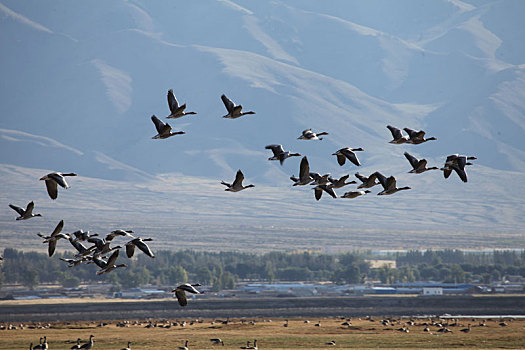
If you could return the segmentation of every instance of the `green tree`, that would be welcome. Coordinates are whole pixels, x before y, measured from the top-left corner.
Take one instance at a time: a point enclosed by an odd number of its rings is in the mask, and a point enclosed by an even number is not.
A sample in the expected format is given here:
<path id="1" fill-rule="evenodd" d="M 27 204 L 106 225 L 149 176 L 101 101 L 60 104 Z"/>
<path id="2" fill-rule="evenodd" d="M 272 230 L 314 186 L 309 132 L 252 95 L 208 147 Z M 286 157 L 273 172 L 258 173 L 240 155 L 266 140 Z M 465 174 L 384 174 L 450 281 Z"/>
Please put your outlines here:
<path id="1" fill-rule="evenodd" d="M 35 286 L 37 286 L 39 281 L 38 276 L 38 272 L 37 274 L 36 270 L 30 269 L 26 269 L 22 272 L 21 277 L 21 281 L 22 285 L 32 290 L 33 290 Z"/>

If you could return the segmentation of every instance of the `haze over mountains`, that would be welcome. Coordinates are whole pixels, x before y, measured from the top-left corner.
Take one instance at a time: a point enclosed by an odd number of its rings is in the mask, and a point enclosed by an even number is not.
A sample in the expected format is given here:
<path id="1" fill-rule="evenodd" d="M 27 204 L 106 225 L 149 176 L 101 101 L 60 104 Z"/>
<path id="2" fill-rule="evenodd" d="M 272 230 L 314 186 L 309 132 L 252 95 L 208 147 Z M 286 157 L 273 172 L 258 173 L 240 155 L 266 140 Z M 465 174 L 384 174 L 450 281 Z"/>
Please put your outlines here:
<path id="1" fill-rule="evenodd" d="M 67 232 L 81 228 L 103 232 L 119 227 L 141 227 L 144 233 L 172 233 L 175 247 L 193 247 L 198 240 L 228 249 L 228 238 L 243 242 L 238 249 L 325 248 L 333 247 L 400 248 L 440 246 L 483 247 L 512 247 L 525 241 L 525 199 L 525 47 L 523 43 L 525 4 L 519 1 L 328 1 L 109 1 L 101 8 L 90 3 L 63 1 L 0 1 L 0 43 L 2 50 L 0 93 L 0 172 L 1 176 L 0 245 L 8 245 L 7 232 L 29 237 L 64 218 Z M 357 171 L 367 175 L 377 170 L 396 177 L 400 186 L 410 185 L 413 189 L 385 198 L 370 195 L 352 200 L 323 198 L 317 203 L 310 187 L 292 188 L 288 176 L 298 173 L 299 157 L 286 160 L 283 166 L 266 160 L 271 155 L 263 146 L 274 143 L 308 156 L 312 171 L 339 176 Z M 429 161 L 429 166 L 441 166 L 447 154 L 458 153 L 478 156 L 476 164 L 468 168 L 469 182 L 464 184 L 454 175 L 446 181 L 438 170 L 420 175 L 406 174 L 411 169 L 403 154 L 404 150 Z M 153 113 L 163 120 L 169 113 L 165 95 L 170 87 L 186 108 L 199 114 L 168 122 L 186 133 L 166 140 L 151 140 L 156 133 L 150 117 Z M 78 173 L 69 190 L 59 191 L 59 199 L 52 203 L 38 178 L 50 170 Z M 387 124 L 424 130 L 439 140 L 417 145 L 391 145 Z M 226 113 L 219 96 L 223 93 L 257 114 L 230 121 L 219 117 Z M 16 223 L 8 202 L 23 205 L 33 199 L 44 217 Z M 364 147 L 359 157 L 363 166 L 339 165 L 332 153 L 343 147 Z M 226 193 L 219 180 L 232 181 L 238 168 L 243 170 L 247 182 L 257 187 L 238 193 Z M 306 127 L 331 133 L 321 141 L 302 141 L 296 139 Z M 468 233 L 446 241 L 432 231 Z M 341 195 L 355 186 L 348 186 L 336 192 Z M 221 230 L 221 240 L 213 235 L 214 230 Z"/>

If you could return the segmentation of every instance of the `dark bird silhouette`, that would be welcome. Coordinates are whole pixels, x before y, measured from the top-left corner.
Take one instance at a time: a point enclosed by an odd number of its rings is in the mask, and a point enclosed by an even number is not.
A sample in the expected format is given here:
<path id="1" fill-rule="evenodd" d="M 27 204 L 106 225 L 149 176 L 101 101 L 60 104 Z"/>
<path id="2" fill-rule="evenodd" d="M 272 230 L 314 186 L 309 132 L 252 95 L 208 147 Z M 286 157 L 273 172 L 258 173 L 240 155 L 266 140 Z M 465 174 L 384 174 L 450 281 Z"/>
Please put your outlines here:
<path id="1" fill-rule="evenodd" d="M 272 144 L 273 145 L 268 145 L 264 148 L 267 149 L 271 149 L 273 153 L 273 157 L 268 158 L 268 160 L 279 160 L 281 165 L 283 165 L 284 160 L 290 157 L 297 156 L 301 156 L 301 154 L 297 153 L 292 153 L 288 151 L 284 151 L 282 145 Z"/>
<path id="2" fill-rule="evenodd" d="M 183 131 L 172 132 L 171 130 L 172 130 L 171 126 L 167 123 L 165 123 L 159 119 L 154 115 L 151 118 L 151 119 L 155 125 L 158 134 L 152 137 L 152 139 L 165 139 L 175 135 L 181 134 L 185 134 L 185 132 Z"/>
<path id="3" fill-rule="evenodd" d="M 411 144 L 420 144 L 429 141 L 433 140 L 437 140 L 437 138 L 433 137 L 431 137 L 426 139 L 424 138 L 425 134 L 426 133 L 422 130 L 418 131 L 410 129 L 411 128 L 404 128 L 403 130 L 409 135 L 409 139 L 405 142 Z"/>
<path id="4" fill-rule="evenodd" d="M 40 214 L 33 214 L 32 212 L 34 208 L 34 202 L 32 201 L 27 204 L 25 211 L 23 208 L 22 208 L 12 204 L 9 204 L 9 208 L 10 207 L 17 212 L 20 216 L 15 219 L 17 220 L 26 220 L 37 216 L 42 217 L 42 215 Z"/>
<path id="5" fill-rule="evenodd" d="M 255 114 L 255 112 L 251 111 L 246 112 L 242 112 L 242 105 L 237 105 L 230 99 L 225 95 L 223 94 L 221 98 L 228 112 L 228 114 L 224 115 L 223 118 L 234 119 L 238 118 L 244 115 L 253 114 Z"/>
<path id="6" fill-rule="evenodd" d="M 179 104 L 174 94 L 172 89 L 170 89 L 167 94 L 168 104 L 170 111 L 170 115 L 166 117 L 169 119 L 173 119 L 180 118 L 183 116 L 187 115 L 196 114 L 196 112 L 185 112 L 186 104 L 179 105 Z"/>
<path id="7" fill-rule="evenodd" d="M 437 170 L 440 168 L 436 167 L 433 167 L 427 168 L 427 160 L 425 159 L 418 160 L 417 158 L 411 155 L 407 152 L 404 152 L 404 154 L 407 159 L 411 165 L 413 169 L 408 172 L 410 173 L 414 173 L 419 174 L 429 170 Z"/>
<path id="8" fill-rule="evenodd" d="M 221 181 L 221 185 L 222 184 L 228 187 L 224 190 L 227 191 L 234 192 L 238 192 L 247 188 L 254 187 L 256 187 L 252 184 L 243 187 L 242 183 L 244 179 L 244 175 L 241 170 L 238 170 L 237 174 L 236 172 L 236 177 L 233 183 L 232 184 Z"/>

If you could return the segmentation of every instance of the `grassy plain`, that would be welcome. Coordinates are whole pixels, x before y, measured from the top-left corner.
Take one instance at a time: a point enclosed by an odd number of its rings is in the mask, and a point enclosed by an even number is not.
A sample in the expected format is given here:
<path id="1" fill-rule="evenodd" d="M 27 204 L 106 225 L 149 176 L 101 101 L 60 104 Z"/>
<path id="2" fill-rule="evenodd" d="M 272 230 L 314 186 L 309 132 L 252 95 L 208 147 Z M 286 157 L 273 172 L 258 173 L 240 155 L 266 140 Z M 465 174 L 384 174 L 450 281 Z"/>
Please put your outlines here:
<path id="1" fill-rule="evenodd" d="M 289 319 L 288 327 L 284 327 L 285 319 L 276 318 L 271 321 L 262 319 L 245 320 L 235 319 L 226 324 L 205 320 L 191 324 L 191 320 L 186 320 L 186 326 L 173 325 L 169 328 L 163 327 L 183 320 L 151 320 L 157 327 L 145 328 L 149 323 L 145 321 L 131 321 L 128 327 L 118 327 L 117 322 L 113 321 L 104 326 L 99 326 L 100 322 L 62 322 L 52 323 L 48 329 L 31 329 L 28 323 L 22 330 L 18 324 L 16 330 L 0 330 L 0 350 L 28 349 L 30 343 L 37 344 L 40 337 L 47 336 L 50 349 L 70 349 L 79 337 L 85 343 L 91 333 L 95 336 L 95 349 L 113 350 L 125 348 L 128 340 L 132 342 L 131 349 L 174 349 L 184 345 L 184 340 L 189 340 L 189 349 L 237 349 L 256 338 L 259 349 L 371 349 L 375 348 L 418 349 L 438 348 L 443 349 L 461 348 L 466 349 L 485 349 L 494 348 L 517 349 L 525 348 L 525 320 L 507 320 L 508 326 L 499 326 L 500 319 L 487 320 L 485 327 L 478 326 L 480 320 L 460 319 L 457 326 L 451 327 L 452 333 L 440 333 L 437 326 L 430 326 L 430 332 L 424 332 L 426 319 L 415 320 L 416 325 L 408 325 L 409 333 L 396 330 L 406 325 L 409 319 L 399 319 L 390 325 L 384 326 L 380 323 L 381 317 L 372 320 L 352 318 L 350 326 L 342 326 L 343 319 L 335 318 L 312 319 L 306 324 L 304 318 Z M 212 338 L 221 338 L 226 346 L 214 345 L 208 340 Z M 465 334 L 459 330 L 466 328 L 468 323 L 472 324 L 471 332 Z M 336 345 L 326 345 L 331 341 L 335 341 Z M 320 327 L 315 326 L 320 321 Z"/>

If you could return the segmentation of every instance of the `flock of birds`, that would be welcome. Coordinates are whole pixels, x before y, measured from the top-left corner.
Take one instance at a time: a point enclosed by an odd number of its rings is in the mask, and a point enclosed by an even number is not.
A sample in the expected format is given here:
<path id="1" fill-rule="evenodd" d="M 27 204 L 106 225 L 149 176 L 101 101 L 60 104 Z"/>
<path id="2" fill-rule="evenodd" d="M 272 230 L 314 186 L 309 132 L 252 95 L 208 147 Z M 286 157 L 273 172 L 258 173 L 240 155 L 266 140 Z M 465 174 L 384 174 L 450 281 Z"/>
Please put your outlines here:
<path id="1" fill-rule="evenodd" d="M 129 239 L 124 245 L 128 259 L 134 256 L 135 246 L 151 258 L 156 257 L 146 243 L 153 239 L 132 236 L 133 231 L 120 229 L 112 231 L 103 238 L 82 230 L 71 233 L 61 233 L 65 222 L 61 220 L 50 235 L 37 234 L 48 244 L 48 253 L 50 257 L 54 254 L 59 239 L 67 239 L 77 252 L 73 258 L 60 258 L 73 267 L 85 262 L 89 264 L 96 264 L 99 268 L 97 275 L 108 273 L 116 269 L 127 267 L 127 264 L 116 264 L 122 245 L 111 246 L 116 236 Z M 357 184 L 357 181 L 348 181 L 349 174 L 334 179 L 329 173 L 323 175 L 311 171 L 307 157 L 301 159 L 298 177 L 290 176 L 294 186 L 312 185 L 316 199 L 320 200 L 324 191 L 334 198 L 338 198 L 334 190 L 352 184 Z M 466 165 L 473 165 L 469 161 L 477 157 L 454 154 L 447 157 L 443 168 L 427 167 L 427 159 L 418 159 L 406 151 L 404 154 L 412 168 L 409 173 L 420 174 L 430 170 L 441 170 L 447 179 L 454 170 L 463 182 L 467 182 Z M 372 192 L 368 189 L 380 184 L 383 189 L 377 195 L 391 195 L 400 191 L 412 189 L 408 187 L 397 187 L 395 176 L 387 177 L 377 171 L 368 176 L 355 173 L 356 178 L 361 182 L 354 191 L 345 192 L 341 198 L 354 198 Z M 436 139 L 435 137 L 425 138 L 425 132 L 404 128 L 407 135 L 397 128 L 387 124 L 393 138 L 389 143 L 394 144 L 411 144 L 416 145 Z M 51 172 L 39 179 L 45 182 L 49 197 L 54 200 L 58 198 L 58 187 L 69 188 L 66 177 L 75 177 L 76 173 Z M 363 148 L 344 147 L 333 153 L 339 165 L 343 166 L 347 161 L 357 166 L 361 164 L 355 152 L 364 152 Z M 167 95 L 170 114 L 165 118 L 176 119 L 196 112 L 186 112 L 186 104 L 179 104 L 171 88 Z M 252 111 L 243 112 L 241 107 L 223 94 L 221 98 L 227 112 L 222 118 L 233 119 L 256 113 Z M 153 115 L 151 118 L 158 133 L 152 139 L 163 139 L 186 133 L 182 131 L 172 131 L 172 127 Z M 287 158 L 302 156 L 300 154 L 287 151 L 279 143 L 265 146 L 274 153 L 268 160 L 278 160 L 282 165 Z M 232 184 L 221 180 L 222 185 L 226 186 L 225 191 L 237 192 L 256 186 L 252 184 L 244 185 L 244 173 L 239 169 Z M 201 285 L 185 283 L 173 290 L 181 306 L 188 304 L 184 293 L 201 293 L 195 288 Z M 15 220 L 25 220 L 43 215 L 33 213 L 35 203 L 32 201 L 24 208 L 12 204 L 8 205 L 20 215 Z M 328 132 L 317 132 L 307 129 L 296 139 L 303 140 L 321 140 Z M 92 245 L 87 247 L 83 244 L 84 240 Z"/>
<path id="2" fill-rule="evenodd" d="M 73 258 L 60 258 L 67 263 L 70 268 L 84 263 L 95 264 L 100 268 L 95 274 L 101 275 L 119 268 L 126 268 L 126 264 L 117 264 L 121 245 L 111 246 L 116 237 L 128 239 L 124 246 L 128 258 L 133 257 L 136 247 L 152 259 L 156 257 L 146 243 L 153 239 L 132 236 L 133 231 L 120 229 L 112 231 L 103 238 L 96 234 L 80 230 L 70 233 L 63 233 L 64 220 L 61 220 L 50 235 L 38 234 L 48 245 L 48 256 L 53 256 L 59 239 L 68 240 L 77 253 Z M 334 198 L 338 198 L 334 190 L 352 184 L 357 184 L 357 181 L 348 181 L 349 174 L 334 179 L 330 174 L 322 174 L 311 172 L 307 157 L 303 156 L 300 163 L 298 177 L 290 176 L 294 186 L 313 185 L 315 199 L 319 201 L 324 191 Z M 447 179 L 454 170 L 463 182 L 467 182 L 466 166 L 477 157 L 454 154 L 447 157 L 443 168 L 427 167 L 427 159 L 418 159 L 406 151 L 404 154 L 412 168 L 409 173 L 420 174 L 430 170 L 441 170 Z M 397 187 L 395 176 L 387 177 L 377 171 L 368 176 L 355 173 L 356 178 L 361 182 L 354 191 L 345 192 L 341 198 L 354 198 L 372 192 L 368 189 L 380 184 L 383 189 L 376 195 L 391 195 L 403 190 L 410 190 L 409 186 Z M 399 128 L 388 125 L 393 138 L 389 143 L 394 144 L 411 144 L 416 145 L 436 139 L 435 137 L 425 138 L 425 132 L 404 128 L 405 136 Z M 39 179 L 45 182 L 49 197 L 54 200 L 58 198 L 58 187 L 69 188 L 66 177 L 78 176 L 74 173 L 51 172 Z M 347 161 L 357 166 L 361 164 L 355 152 L 364 152 L 363 148 L 344 147 L 333 153 L 339 165 L 343 166 Z M 171 88 L 167 96 L 170 113 L 166 118 L 177 119 L 197 112 L 185 112 L 186 104 L 179 104 Z M 152 139 L 165 139 L 177 135 L 185 134 L 185 131 L 173 131 L 171 126 L 153 115 L 151 119 L 158 133 Z M 223 118 L 233 119 L 256 113 L 252 111 L 242 112 L 242 105 L 237 105 L 224 94 L 220 97 L 227 111 Z M 186 293 L 201 294 L 196 288 L 201 284 L 184 283 L 172 290 L 181 306 L 187 306 Z M 274 154 L 268 160 L 278 160 L 282 166 L 287 158 L 302 156 L 302 154 L 286 151 L 281 144 L 272 144 L 265 147 Z M 239 169 L 232 184 L 221 180 L 222 185 L 226 186 L 225 191 L 237 192 L 256 186 L 252 184 L 244 185 L 244 173 Z M 15 220 L 25 220 L 43 215 L 33 213 L 35 203 L 32 201 L 24 208 L 12 204 L 8 205 L 20 215 Z M 296 139 L 303 140 L 321 140 L 328 132 L 317 132 L 307 129 Z M 91 349 L 93 345 L 92 335 L 89 342 L 83 345 L 79 343 L 71 349 Z M 47 349 L 45 340 L 31 349 Z M 244 349 L 257 349 L 256 340 L 253 345 L 248 344 Z M 93 245 L 87 247 L 81 242 L 87 242 Z M 187 345 L 178 349 L 187 349 Z"/>
<path id="3" fill-rule="evenodd" d="M 403 317 L 399 318 L 391 317 L 379 319 L 369 316 L 358 318 L 339 316 L 333 320 L 327 319 L 328 327 L 338 327 L 339 329 L 360 331 L 365 330 L 373 330 L 394 331 L 402 333 L 422 332 L 433 335 L 450 334 L 458 332 L 466 334 L 481 328 L 507 327 L 514 319 L 492 318 L 472 318 L 465 326 L 464 319 L 454 318 L 421 318 Z M 145 324 L 140 321 L 120 320 L 113 325 L 107 322 L 91 323 L 86 324 L 89 328 L 108 327 L 141 327 L 147 329 L 170 329 L 174 327 L 183 327 L 203 324 L 204 320 L 200 319 L 188 321 L 172 321 L 164 319 L 155 321 L 149 319 Z M 210 324 L 215 328 L 214 324 L 230 325 L 236 328 L 243 325 L 255 326 L 260 322 L 274 322 L 270 319 L 250 320 L 243 318 L 239 320 L 211 320 Z M 0 324 L 0 330 L 35 329 L 46 329 L 56 326 L 49 323 L 45 324 L 39 322 L 34 324 L 6 325 Z M 325 327 L 327 323 L 318 322 L 312 323 L 307 319 L 302 319 L 293 320 L 291 324 L 287 318 L 282 325 L 286 328 L 309 327 Z M 83 345 L 80 337 L 75 341 L 68 341 L 68 343 L 76 343 L 69 349 L 73 350 L 86 349 L 94 349 L 94 337 L 93 333 Z M 39 344 L 34 346 L 31 342 L 29 350 L 49 350 L 47 335 L 40 338 Z M 239 349 L 254 350 L 259 349 L 257 339 L 246 341 L 246 345 L 242 345 Z M 208 339 L 212 346 L 218 345 L 225 346 L 225 342 L 219 337 Z M 183 345 L 174 348 L 180 350 L 190 350 L 190 341 L 186 339 Z M 327 346 L 336 346 L 337 342 L 333 340 L 323 344 L 320 348 Z M 128 340 L 126 347 L 120 350 L 131 350 L 132 342 Z M 370 329 L 366 324 L 374 326 Z"/>

